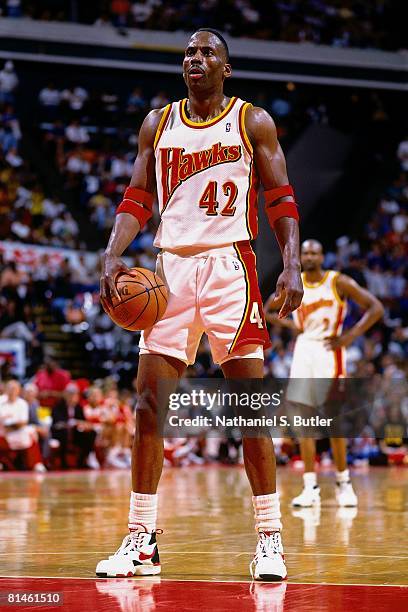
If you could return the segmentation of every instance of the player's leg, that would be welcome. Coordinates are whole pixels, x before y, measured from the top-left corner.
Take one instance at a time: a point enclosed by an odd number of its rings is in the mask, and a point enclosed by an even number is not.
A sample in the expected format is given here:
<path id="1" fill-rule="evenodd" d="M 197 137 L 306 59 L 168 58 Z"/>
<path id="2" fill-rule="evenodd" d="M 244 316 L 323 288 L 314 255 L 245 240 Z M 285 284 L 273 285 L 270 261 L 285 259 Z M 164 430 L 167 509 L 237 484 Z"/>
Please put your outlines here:
<path id="1" fill-rule="evenodd" d="M 177 382 L 185 370 L 186 366 L 183 362 L 177 359 L 163 355 L 149 354 L 142 354 L 140 358 L 137 377 L 137 392 L 139 399 L 136 415 L 136 427 L 132 451 L 132 490 L 141 494 L 152 495 L 156 493 L 163 466 L 163 438 L 159 431 L 157 411 L 165 409 L 164 405 L 159 406 L 158 402 L 167 403 L 168 397 L 158 397 L 158 383 L 165 380 L 174 381 L 174 385 L 166 384 L 166 395 L 170 394 L 176 388 Z"/>
<path id="2" fill-rule="evenodd" d="M 358 503 L 357 497 L 353 489 L 347 464 L 347 441 L 343 438 L 330 438 L 331 447 L 333 455 L 333 459 L 336 466 L 336 499 L 339 506 L 344 507 L 355 507 Z"/>
<path id="3" fill-rule="evenodd" d="M 159 426 L 159 420 L 168 403 L 168 396 L 176 387 L 178 380 L 183 373 L 186 366 L 182 361 L 168 356 L 156 354 L 142 354 L 140 358 L 137 379 L 137 391 L 139 399 L 136 415 L 136 429 L 132 453 L 132 487 L 128 520 L 129 535 L 125 537 L 121 546 L 116 553 L 109 558 L 98 563 L 96 570 L 97 575 L 103 577 L 109 576 L 116 577 L 139 575 L 152 575 L 160 573 L 161 569 L 156 539 L 157 501 L 158 503 L 157 489 L 163 466 L 163 439 Z M 169 381 L 165 386 L 160 388 L 160 381 Z"/>
<path id="4" fill-rule="evenodd" d="M 292 500 L 292 506 L 297 507 L 311 507 L 320 504 L 320 488 L 317 482 L 317 476 L 315 470 L 316 443 L 314 438 L 303 438 L 299 440 L 300 452 L 301 458 L 304 463 L 303 484 L 303 489 L 301 493 Z"/>
<path id="5" fill-rule="evenodd" d="M 314 390 L 315 382 L 312 377 L 313 360 L 315 359 L 314 348 L 315 343 L 311 343 L 299 337 L 295 345 L 290 374 L 290 379 L 287 391 L 287 398 L 289 405 L 289 410 L 294 414 L 301 414 L 307 416 L 314 414 L 315 395 Z M 320 504 L 320 491 L 315 470 L 316 443 L 314 437 L 299 438 L 300 455 L 304 463 L 303 486 L 301 493 L 292 499 L 292 506 L 297 507 L 309 507 Z"/>
<path id="6" fill-rule="evenodd" d="M 263 436 L 255 437 L 243 436 L 243 448 L 245 469 L 251 486 L 255 520 L 255 528 L 258 534 L 258 543 L 254 559 L 251 565 L 251 571 L 254 578 L 258 580 L 280 581 L 286 578 L 287 572 L 283 556 L 283 550 L 280 531 L 282 527 L 279 498 L 276 488 L 276 464 L 273 444 L 269 432 Z M 225 378 L 240 379 L 263 379 L 263 359 L 249 358 L 239 358 L 226 361 L 221 365 Z"/>
<path id="7" fill-rule="evenodd" d="M 266 437 L 243 437 L 243 443 L 244 463 L 246 471 L 252 490 L 254 496 L 274 494 L 276 491 L 276 464 L 273 444 L 270 436 Z M 263 360 L 259 359 L 244 359 L 230 359 L 221 365 L 225 378 L 237 379 L 241 380 L 250 379 L 263 379 Z"/>

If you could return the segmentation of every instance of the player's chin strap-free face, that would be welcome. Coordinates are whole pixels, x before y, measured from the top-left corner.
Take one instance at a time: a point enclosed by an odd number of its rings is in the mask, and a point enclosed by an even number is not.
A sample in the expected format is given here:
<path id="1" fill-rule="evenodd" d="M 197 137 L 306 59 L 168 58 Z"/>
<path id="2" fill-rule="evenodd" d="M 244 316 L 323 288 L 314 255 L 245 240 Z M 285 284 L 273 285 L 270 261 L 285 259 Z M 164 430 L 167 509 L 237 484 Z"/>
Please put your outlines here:
<path id="1" fill-rule="evenodd" d="M 292 186 L 288 184 L 288 185 L 281 186 L 268 190 L 264 192 L 265 204 L 265 210 L 271 227 L 273 228 L 277 220 L 282 217 L 290 217 L 299 220 L 298 208 L 295 199 L 294 191 Z M 293 201 L 278 201 L 284 197 L 290 197 Z"/>
<path id="2" fill-rule="evenodd" d="M 128 187 L 126 188 L 122 202 L 117 206 L 116 214 L 123 213 L 128 213 L 134 216 L 139 222 L 141 230 L 143 228 L 152 215 L 152 208 L 154 199 L 153 194 L 139 188 L 133 187 Z"/>

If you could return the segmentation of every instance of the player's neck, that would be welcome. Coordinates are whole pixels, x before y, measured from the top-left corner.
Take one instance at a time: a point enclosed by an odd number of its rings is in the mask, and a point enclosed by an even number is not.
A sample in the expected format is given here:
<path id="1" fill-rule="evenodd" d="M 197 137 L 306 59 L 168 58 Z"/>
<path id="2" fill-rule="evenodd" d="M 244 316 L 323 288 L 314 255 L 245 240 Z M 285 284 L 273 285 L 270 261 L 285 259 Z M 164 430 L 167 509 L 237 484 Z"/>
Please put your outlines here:
<path id="1" fill-rule="evenodd" d="M 189 91 L 187 106 L 187 111 L 191 120 L 197 122 L 203 122 L 208 121 L 218 116 L 224 110 L 227 105 L 229 100 L 222 91 L 214 92 L 207 92 L 200 95 Z"/>
<path id="2" fill-rule="evenodd" d="M 325 274 L 325 271 L 321 269 L 316 269 L 318 270 L 310 271 L 305 271 L 305 279 L 307 283 L 311 284 L 321 282 Z"/>

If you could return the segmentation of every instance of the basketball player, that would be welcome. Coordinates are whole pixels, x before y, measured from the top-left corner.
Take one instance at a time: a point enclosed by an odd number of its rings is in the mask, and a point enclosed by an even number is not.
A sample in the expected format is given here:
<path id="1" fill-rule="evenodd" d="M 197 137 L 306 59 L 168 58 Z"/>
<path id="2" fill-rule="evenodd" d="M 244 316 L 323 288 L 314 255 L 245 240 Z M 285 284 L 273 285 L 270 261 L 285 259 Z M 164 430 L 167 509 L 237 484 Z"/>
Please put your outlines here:
<path id="1" fill-rule="evenodd" d="M 345 349 L 357 338 L 373 326 L 383 315 L 384 309 L 379 300 L 348 276 L 333 270 L 322 270 L 324 256 L 321 243 L 316 240 L 307 240 L 302 244 L 301 251 L 302 276 L 304 291 L 303 303 L 293 314 L 293 321 L 287 319 L 284 325 L 297 331 L 298 335 L 296 340 L 290 374 L 291 378 L 298 379 L 294 385 L 288 388 L 289 400 L 316 408 L 324 403 L 327 393 L 322 384 L 310 385 L 310 379 L 330 379 L 346 376 Z M 300 440 L 301 456 L 305 464 L 304 481 L 304 490 L 291 502 L 294 507 L 309 507 L 320 503 L 320 491 L 314 470 L 316 447 L 313 437 Z M 331 446 L 336 467 L 336 498 L 339 506 L 348 507 L 357 506 L 357 499 L 350 480 L 346 457 L 346 440 L 342 438 L 330 438 Z M 346 314 L 347 299 L 353 300 L 365 313 L 353 327 L 342 333 L 343 322 Z M 265 305 L 266 319 L 272 323 L 280 323 L 272 312 L 280 307 L 282 296 L 277 299 L 272 295 Z"/>
<path id="2" fill-rule="evenodd" d="M 220 365 L 226 378 L 263 378 L 263 349 L 269 342 L 257 280 L 255 256 L 249 243 L 257 235 L 257 201 L 258 179 L 264 184 L 267 213 L 281 249 L 284 267 L 277 284 L 277 293 L 286 292 L 279 316 L 284 317 L 300 305 L 303 291 L 300 272 L 297 206 L 288 180 L 285 161 L 272 119 L 265 111 L 235 97 L 227 98 L 223 92 L 224 81 L 232 75 L 226 41 L 215 31 L 204 29 L 196 32 L 189 40 L 183 63 L 183 75 L 188 91 L 188 98 L 149 113 L 140 129 L 138 153 L 131 182 L 118 209 L 114 227 L 104 256 L 101 283 L 101 301 L 108 313 L 112 308 L 112 297 L 118 297 L 114 282 L 117 272 L 128 270 L 119 258 L 152 214 L 153 193 L 156 188 L 161 218 L 154 244 L 161 249 L 157 262 L 157 272 L 167 285 L 169 292 L 168 306 L 164 317 L 141 335 L 137 388 L 145 409 L 138 410 L 132 465 L 132 487 L 128 525 L 130 532 L 115 555 L 97 564 L 97 576 L 149 575 L 161 573 L 156 541 L 157 491 L 163 463 L 163 442 L 158 433 L 156 412 L 157 384 L 160 379 L 174 379 L 175 386 L 189 364 L 194 363 L 201 336 L 205 332 L 208 336 L 214 361 Z M 275 479 L 275 460 L 271 438 L 243 439 L 246 472 L 252 488 L 256 527 L 259 537 L 256 555 L 252 565 L 254 578 L 280 581 L 287 576 L 281 541 L 281 517 Z"/>

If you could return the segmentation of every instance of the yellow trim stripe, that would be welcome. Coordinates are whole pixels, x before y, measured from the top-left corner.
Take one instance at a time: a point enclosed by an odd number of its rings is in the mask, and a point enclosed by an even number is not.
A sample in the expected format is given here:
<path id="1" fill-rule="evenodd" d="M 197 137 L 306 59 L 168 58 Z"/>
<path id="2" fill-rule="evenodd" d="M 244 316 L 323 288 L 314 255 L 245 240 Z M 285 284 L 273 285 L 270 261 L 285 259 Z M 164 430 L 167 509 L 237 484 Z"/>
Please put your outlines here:
<path id="1" fill-rule="evenodd" d="M 159 141 L 165 126 L 165 124 L 169 115 L 171 110 L 172 104 L 170 103 L 165 107 L 160 121 L 157 129 L 154 141 L 154 148 L 155 150 Z"/>
<path id="2" fill-rule="evenodd" d="M 243 316 L 240 323 L 239 327 L 236 333 L 227 354 L 230 354 L 233 350 L 240 334 L 246 319 L 249 308 L 250 302 L 250 286 L 248 273 L 243 259 L 240 253 L 236 242 L 234 242 L 233 245 L 239 259 L 243 267 L 245 273 L 246 291 L 246 302 Z"/>
<path id="3" fill-rule="evenodd" d="M 252 191 L 253 183 L 253 161 L 251 158 L 249 177 L 249 186 L 247 191 L 246 200 L 246 223 L 249 236 L 250 240 L 254 239 L 253 238 L 253 235 L 250 226 L 250 221 L 249 217 L 250 211 L 250 200 Z"/>
<path id="4" fill-rule="evenodd" d="M 314 283 L 308 283 L 306 280 L 306 275 L 304 276 L 303 281 L 304 286 L 308 288 L 313 289 L 320 287 L 326 281 L 328 276 L 330 272 L 330 270 L 327 270 L 324 275 L 320 282 Z"/>
<path id="5" fill-rule="evenodd" d="M 235 102 L 237 98 L 232 96 L 225 109 L 217 116 L 207 121 L 198 123 L 193 121 L 187 117 L 185 110 L 186 104 L 188 99 L 186 98 L 182 100 L 181 108 L 182 118 L 184 122 L 193 127 L 204 127 L 209 126 L 217 122 L 224 117 L 230 110 L 232 106 Z"/>
<path id="6" fill-rule="evenodd" d="M 340 306 L 344 306 L 345 300 L 341 299 L 339 294 L 337 290 L 337 278 L 339 277 L 340 273 L 341 272 L 336 272 L 333 276 L 332 278 L 331 285 L 332 290 L 336 299 L 336 300 Z"/>
<path id="7" fill-rule="evenodd" d="M 240 116 L 241 126 L 240 124 L 241 129 L 241 133 L 244 143 L 245 146 L 250 154 L 251 155 L 253 155 L 253 148 L 246 131 L 245 124 L 245 118 L 246 112 L 249 107 L 252 107 L 252 103 L 247 102 L 243 105 L 242 110 Z"/>

